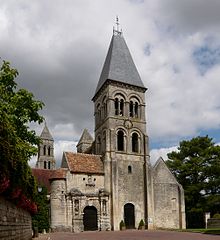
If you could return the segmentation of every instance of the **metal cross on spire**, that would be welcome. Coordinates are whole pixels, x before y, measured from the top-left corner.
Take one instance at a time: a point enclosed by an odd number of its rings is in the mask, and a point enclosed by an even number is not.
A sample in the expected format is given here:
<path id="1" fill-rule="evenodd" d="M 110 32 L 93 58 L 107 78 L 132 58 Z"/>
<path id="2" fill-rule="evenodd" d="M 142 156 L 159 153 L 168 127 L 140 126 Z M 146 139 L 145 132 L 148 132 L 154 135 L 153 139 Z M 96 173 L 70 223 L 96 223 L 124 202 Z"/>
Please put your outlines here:
<path id="1" fill-rule="evenodd" d="M 116 35 L 121 35 L 122 34 L 122 30 L 123 29 L 119 30 L 120 23 L 119 25 L 119 19 L 117 15 L 116 18 L 116 30 L 114 26 L 113 28 L 113 34 Z"/>

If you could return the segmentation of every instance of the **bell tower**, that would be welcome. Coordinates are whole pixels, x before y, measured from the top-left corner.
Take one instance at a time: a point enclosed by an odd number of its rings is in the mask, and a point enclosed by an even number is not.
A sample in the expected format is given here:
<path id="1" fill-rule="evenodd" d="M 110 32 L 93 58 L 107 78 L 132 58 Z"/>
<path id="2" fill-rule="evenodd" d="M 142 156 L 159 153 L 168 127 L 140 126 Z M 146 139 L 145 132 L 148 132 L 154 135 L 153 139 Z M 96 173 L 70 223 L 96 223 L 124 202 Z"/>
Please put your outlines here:
<path id="1" fill-rule="evenodd" d="M 46 122 L 43 130 L 40 136 L 41 142 L 38 147 L 38 157 L 36 165 L 36 168 L 45 169 L 52 169 L 52 170 L 56 169 L 56 164 L 54 156 L 54 141 L 52 136 L 46 124 Z"/>
<path id="2" fill-rule="evenodd" d="M 102 154 L 105 168 L 105 189 L 110 192 L 112 197 L 111 202 L 112 230 L 118 230 L 120 221 L 124 220 L 127 228 L 137 228 L 141 218 L 147 222 L 148 212 L 148 187 L 149 183 L 148 178 L 149 159 L 148 138 L 146 131 L 145 108 L 145 93 L 146 89 L 139 75 L 121 31 L 119 29 L 118 18 L 117 20 L 117 30 L 113 29 L 113 34 L 108 51 L 100 77 L 93 100 L 95 113 L 95 150 L 96 154 Z"/>

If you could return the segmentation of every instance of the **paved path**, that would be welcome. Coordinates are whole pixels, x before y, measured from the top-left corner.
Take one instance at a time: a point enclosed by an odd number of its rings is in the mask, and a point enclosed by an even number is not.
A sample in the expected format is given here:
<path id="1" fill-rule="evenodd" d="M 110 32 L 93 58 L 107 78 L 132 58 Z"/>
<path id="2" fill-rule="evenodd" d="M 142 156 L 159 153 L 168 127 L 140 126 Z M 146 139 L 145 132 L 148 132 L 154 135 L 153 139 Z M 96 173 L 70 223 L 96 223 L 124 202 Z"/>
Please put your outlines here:
<path id="1" fill-rule="evenodd" d="M 144 231 L 130 230 L 126 230 L 126 231 L 104 232 L 93 232 L 71 233 L 53 233 L 42 235 L 41 234 L 39 238 L 34 238 L 37 240 L 92 240 L 220 240 L 220 236 L 218 235 L 212 235 L 196 233 L 181 232 L 169 231 L 150 231 L 152 230 Z"/>

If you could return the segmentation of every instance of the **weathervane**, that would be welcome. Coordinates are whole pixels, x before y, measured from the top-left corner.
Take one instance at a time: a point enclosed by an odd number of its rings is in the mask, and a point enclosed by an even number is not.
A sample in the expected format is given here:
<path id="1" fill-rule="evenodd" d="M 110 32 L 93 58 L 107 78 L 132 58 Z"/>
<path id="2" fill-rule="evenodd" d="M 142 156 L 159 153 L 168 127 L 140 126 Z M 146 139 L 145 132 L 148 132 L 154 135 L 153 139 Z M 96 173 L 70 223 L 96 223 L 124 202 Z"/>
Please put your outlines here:
<path id="1" fill-rule="evenodd" d="M 117 15 L 116 18 L 116 30 L 114 26 L 113 27 L 113 34 L 116 35 L 121 35 L 122 33 L 122 28 L 120 31 L 119 28 L 120 23 L 119 25 L 119 19 Z"/>

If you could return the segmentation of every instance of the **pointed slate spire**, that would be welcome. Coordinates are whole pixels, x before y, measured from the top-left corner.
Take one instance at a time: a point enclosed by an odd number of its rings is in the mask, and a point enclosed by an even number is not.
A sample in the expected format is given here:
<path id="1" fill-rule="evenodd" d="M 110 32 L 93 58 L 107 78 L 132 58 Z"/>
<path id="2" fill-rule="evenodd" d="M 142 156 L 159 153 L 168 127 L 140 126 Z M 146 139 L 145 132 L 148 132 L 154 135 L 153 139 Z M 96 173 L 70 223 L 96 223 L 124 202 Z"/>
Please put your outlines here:
<path id="1" fill-rule="evenodd" d="M 143 88 L 145 88 L 146 89 L 142 81 L 135 65 L 133 61 L 132 57 L 125 41 L 122 35 L 122 32 L 115 30 L 114 29 L 113 34 L 107 55 L 104 64 L 98 84 L 96 89 L 95 96 L 107 80 L 112 80 Z"/>
<path id="2" fill-rule="evenodd" d="M 45 121 L 45 125 L 43 130 L 40 136 L 41 139 L 53 140 L 53 138 L 50 132 L 49 131 L 48 127 L 47 126 Z"/>
<path id="3" fill-rule="evenodd" d="M 93 138 L 90 134 L 87 129 L 84 129 L 84 130 L 80 139 L 76 147 L 77 147 L 77 152 L 80 153 L 91 153 L 93 141 Z"/>
<path id="4" fill-rule="evenodd" d="M 80 139 L 77 145 L 79 145 L 83 143 L 92 143 L 93 142 L 93 138 L 90 134 L 87 129 L 84 129 L 84 130 Z"/>

